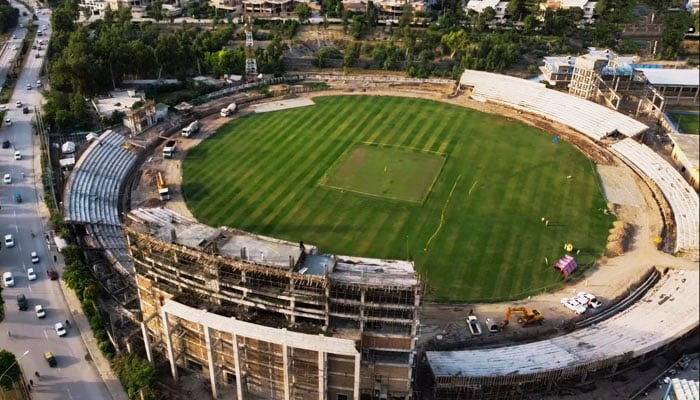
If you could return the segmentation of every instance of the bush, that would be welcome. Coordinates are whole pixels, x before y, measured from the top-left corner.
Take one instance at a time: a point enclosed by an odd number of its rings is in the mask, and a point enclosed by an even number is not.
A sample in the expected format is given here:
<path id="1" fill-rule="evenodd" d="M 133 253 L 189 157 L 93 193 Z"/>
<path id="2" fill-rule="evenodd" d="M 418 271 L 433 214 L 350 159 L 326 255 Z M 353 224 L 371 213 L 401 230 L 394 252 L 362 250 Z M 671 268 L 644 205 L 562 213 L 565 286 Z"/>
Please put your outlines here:
<path id="1" fill-rule="evenodd" d="M 156 380 L 156 372 L 152 365 L 146 360 L 132 354 L 125 354 L 119 356 L 114 359 L 113 366 L 114 370 L 125 388 L 130 399 L 134 399 L 141 398 L 151 400 L 158 399 L 155 394 L 154 387 Z M 143 397 L 139 396 L 142 391 Z"/>

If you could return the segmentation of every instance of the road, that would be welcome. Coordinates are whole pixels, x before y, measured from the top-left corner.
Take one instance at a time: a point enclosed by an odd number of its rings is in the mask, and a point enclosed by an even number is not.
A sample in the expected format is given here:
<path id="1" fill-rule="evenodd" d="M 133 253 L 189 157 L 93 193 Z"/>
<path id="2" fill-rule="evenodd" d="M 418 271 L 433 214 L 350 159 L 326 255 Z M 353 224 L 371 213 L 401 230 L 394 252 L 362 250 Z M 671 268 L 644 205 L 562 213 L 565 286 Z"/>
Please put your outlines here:
<path id="1" fill-rule="evenodd" d="M 40 171 L 34 171 L 35 162 L 34 145 L 38 138 L 32 136 L 31 121 L 33 113 L 24 114 L 21 107 L 16 107 L 15 102 L 19 101 L 31 110 L 40 104 L 42 96 L 36 86 L 46 49 L 44 44 L 40 58 L 36 58 L 37 50 L 31 50 L 8 107 L 7 117 L 11 119 L 13 125 L 0 127 L 0 140 L 9 140 L 12 145 L 9 149 L 0 149 L 0 174 L 10 173 L 13 181 L 9 184 L 0 183 L 0 235 L 12 234 L 16 245 L 8 249 L 3 242 L 0 251 L 0 270 L 13 272 L 16 286 L 4 289 L 2 295 L 5 300 L 6 319 L 0 323 L 0 347 L 19 355 L 29 349 L 29 354 L 19 361 L 25 376 L 34 380 L 33 399 L 111 399 L 110 395 L 92 363 L 86 360 L 87 351 L 79 333 L 75 328 L 69 327 L 66 337 L 58 337 L 53 327 L 54 323 L 72 320 L 58 283 L 49 279 L 46 272 L 54 263 L 54 255 L 45 237 L 34 180 L 40 176 Z M 46 26 L 45 36 L 35 38 L 35 44 L 50 37 L 49 10 L 38 10 L 39 30 Z M 18 311 L 16 300 L 17 294 L 23 294 L 28 298 L 29 307 L 28 311 Z M 57 368 L 50 368 L 42 355 L 47 351 L 52 351 L 57 360 Z M 46 317 L 38 320 L 33 307 L 40 303 L 46 311 Z M 34 268 L 38 278 L 32 282 L 27 279 L 27 268 Z M 30 257 L 31 251 L 36 251 L 41 259 L 38 264 L 32 264 Z M 25 28 L 18 28 L 15 33 L 19 41 L 26 33 Z M 19 192 L 22 198 L 21 204 L 14 201 L 15 192 Z M 18 161 L 14 158 L 14 151 L 19 151 L 23 157 Z M 0 60 L 4 69 L 6 60 L 4 53 Z M 33 375 L 35 371 L 39 372 L 40 380 Z M 13 6 L 25 9 L 13 2 Z M 31 90 L 26 89 L 28 84 L 32 86 Z"/>

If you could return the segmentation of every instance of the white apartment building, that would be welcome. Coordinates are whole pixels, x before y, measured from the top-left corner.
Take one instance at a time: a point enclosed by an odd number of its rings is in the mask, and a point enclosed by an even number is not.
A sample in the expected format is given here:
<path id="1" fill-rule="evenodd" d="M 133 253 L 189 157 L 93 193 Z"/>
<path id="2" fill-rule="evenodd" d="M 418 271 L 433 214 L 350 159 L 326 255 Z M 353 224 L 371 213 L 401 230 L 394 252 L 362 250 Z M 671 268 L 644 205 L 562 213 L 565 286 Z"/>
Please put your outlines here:
<path id="1" fill-rule="evenodd" d="M 503 20 L 507 17 L 509 1 L 493 0 L 469 0 L 466 5 L 465 12 L 473 11 L 480 14 L 488 8 L 492 8 L 495 13 L 495 19 L 499 21 Z"/>
<path id="2" fill-rule="evenodd" d="M 540 10 L 543 12 L 548 9 L 555 10 L 561 9 L 580 8 L 583 12 L 583 22 L 590 23 L 594 22 L 595 16 L 595 9 L 598 1 L 580 0 L 548 0 L 548 1 L 540 3 Z"/>

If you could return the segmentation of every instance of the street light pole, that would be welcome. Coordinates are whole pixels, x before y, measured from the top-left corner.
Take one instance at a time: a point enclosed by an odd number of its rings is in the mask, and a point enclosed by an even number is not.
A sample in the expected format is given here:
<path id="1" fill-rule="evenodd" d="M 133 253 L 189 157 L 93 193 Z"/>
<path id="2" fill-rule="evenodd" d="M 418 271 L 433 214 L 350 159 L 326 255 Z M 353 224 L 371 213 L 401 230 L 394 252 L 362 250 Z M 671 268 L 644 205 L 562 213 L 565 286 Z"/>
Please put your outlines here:
<path id="1" fill-rule="evenodd" d="M 26 350 L 20 357 L 16 358 L 14 362 L 0 375 L 0 381 L 1 383 L 2 379 L 13 366 L 18 363 L 18 361 L 29 354 L 29 350 Z"/>

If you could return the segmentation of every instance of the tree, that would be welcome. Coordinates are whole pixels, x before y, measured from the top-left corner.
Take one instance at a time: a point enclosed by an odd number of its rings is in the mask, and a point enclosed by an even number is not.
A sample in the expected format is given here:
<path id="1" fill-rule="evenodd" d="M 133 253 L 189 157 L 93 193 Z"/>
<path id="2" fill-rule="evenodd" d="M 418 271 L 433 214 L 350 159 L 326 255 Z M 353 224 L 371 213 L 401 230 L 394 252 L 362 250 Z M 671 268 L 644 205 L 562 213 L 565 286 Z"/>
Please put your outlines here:
<path id="1" fill-rule="evenodd" d="M 508 6 L 508 12 L 513 18 L 520 21 L 525 14 L 527 10 L 526 0 L 510 0 Z"/>
<path id="2" fill-rule="evenodd" d="M 132 354 L 125 354 L 116 358 L 113 365 L 114 369 L 127 392 L 129 398 L 134 399 L 141 398 L 147 400 L 155 400 L 156 396 L 154 388 L 156 380 L 156 372 L 152 365 L 146 360 Z"/>
<path id="3" fill-rule="evenodd" d="M 679 57 L 683 51 L 682 43 L 685 36 L 690 27 L 694 26 L 694 17 L 689 13 L 685 11 L 675 11 L 667 13 L 662 16 L 663 30 L 661 41 L 663 52 L 662 54 L 664 59 L 675 59 Z"/>
<path id="4" fill-rule="evenodd" d="M 534 32 L 538 29 L 539 25 L 539 21 L 534 14 L 530 14 L 525 17 L 525 18 L 523 22 L 524 24 L 524 28 L 527 33 L 532 33 Z"/>
<path id="5" fill-rule="evenodd" d="M 367 2 L 366 11 L 366 20 L 367 24 L 371 27 L 376 26 L 376 25 L 378 21 L 377 11 L 373 1 L 372 2 L 371 0 Z"/>
<path id="6" fill-rule="evenodd" d="M 413 7 L 410 2 L 405 2 L 402 8 L 402 13 L 399 21 L 399 25 L 402 29 L 410 26 L 414 19 Z"/>
<path id="7" fill-rule="evenodd" d="M 21 377 L 21 371 L 16 358 L 14 354 L 8 351 L 4 350 L 0 350 L 0 375 L 3 371 L 7 370 L 5 375 L 0 382 L 0 386 L 6 389 L 11 389 L 13 384 Z"/>
<path id="8" fill-rule="evenodd" d="M 294 11 L 294 14 L 298 17 L 299 21 L 299 22 L 304 23 L 308 21 L 311 15 L 311 10 L 307 3 L 301 2 L 297 5 L 297 6 Z"/>
<path id="9" fill-rule="evenodd" d="M 344 67 L 347 68 L 353 67 L 359 58 L 361 50 L 361 43 L 356 43 L 346 48 L 344 56 Z"/>
<path id="10" fill-rule="evenodd" d="M 162 6 L 162 2 L 158 0 L 155 0 L 151 5 L 151 15 L 156 21 L 160 21 L 163 19 Z"/>
<path id="11" fill-rule="evenodd" d="M 469 44 L 469 40 L 466 31 L 461 28 L 460 30 L 453 32 L 447 34 L 442 37 L 442 43 L 446 45 L 451 51 L 450 58 L 454 58 L 455 54 L 459 52 L 464 52 Z"/>
<path id="12" fill-rule="evenodd" d="M 359 39 L 364 36 L 368 27 L 366 15 L 359 14 L 361 15 L 353 15 L 352 20 L 350 27 L 350 31 L 352 35 L 355 39 Z"/>

